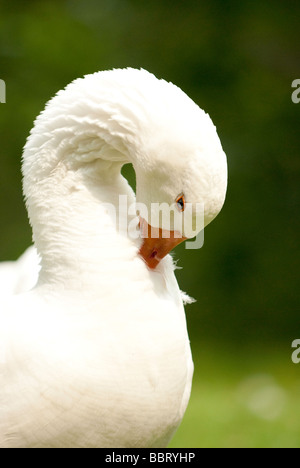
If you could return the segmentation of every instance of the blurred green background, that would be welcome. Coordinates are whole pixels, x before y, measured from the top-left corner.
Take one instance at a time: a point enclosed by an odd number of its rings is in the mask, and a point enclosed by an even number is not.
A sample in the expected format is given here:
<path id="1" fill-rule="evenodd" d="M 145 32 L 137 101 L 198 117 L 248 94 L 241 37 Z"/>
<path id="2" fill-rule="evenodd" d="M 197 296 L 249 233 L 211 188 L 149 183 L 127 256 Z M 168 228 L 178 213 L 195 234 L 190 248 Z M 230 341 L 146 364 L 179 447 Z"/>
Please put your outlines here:
<path id="1" fill-rule="evenodd" d="M 0 104 L 0 211 L 1 217 L 0 260 L 16 259 L 31 242 L 31 233 L 22 199 L 20 161 L 23 146 L 35 118 L 49 98 L 75 78 L 100 70 L 121 67 L 142 67 L 178 85 L 210 115 L 217 127 L 229 163 L 229 187 L 226 203 L 220 215 L 205 231 L 205 244 L 201 250 L 193 251 L 178 247 L 175 254 L 182 268 L 177 274 L 181 288 L 197 299 L 197 303 L 186 307 L 188 324 L 195 364 L 194 385 L 190 404 L 183 422 L 172 442 L 171 447 L 300 447 L 300 367 L 291 362 L 291 342 L 300 336 L 299 291 L 299 228 L 300 106 L 291 102 L 292 81 L 300 77 L 300 3 L 274 0 L 209 0 L 148 0 L 144 2 L 136 0 L 38 0 L 12 1 L 0 4 L 0 78 L 5 80 L 7 88 L 6 104 Z"/>

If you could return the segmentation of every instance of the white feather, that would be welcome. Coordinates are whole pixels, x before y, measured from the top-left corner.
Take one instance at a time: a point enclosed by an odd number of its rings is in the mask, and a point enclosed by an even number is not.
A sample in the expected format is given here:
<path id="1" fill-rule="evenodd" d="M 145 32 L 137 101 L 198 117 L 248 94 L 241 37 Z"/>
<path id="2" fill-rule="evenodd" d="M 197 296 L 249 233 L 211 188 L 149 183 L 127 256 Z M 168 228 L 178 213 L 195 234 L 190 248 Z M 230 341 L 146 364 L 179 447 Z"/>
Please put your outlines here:
<path id="1" fill-rule="evenodd" d="M 11 262 L 4 262 L 0 263 L 0 292 L 2 300 L 6 297 L 10 297 L 15 294 L 19 294 L 31 290 L 36 284 L 38 280 L 39 270 L 39 259 L 35 247 L 29 247 L 26 251 L 17 261 Z"/>

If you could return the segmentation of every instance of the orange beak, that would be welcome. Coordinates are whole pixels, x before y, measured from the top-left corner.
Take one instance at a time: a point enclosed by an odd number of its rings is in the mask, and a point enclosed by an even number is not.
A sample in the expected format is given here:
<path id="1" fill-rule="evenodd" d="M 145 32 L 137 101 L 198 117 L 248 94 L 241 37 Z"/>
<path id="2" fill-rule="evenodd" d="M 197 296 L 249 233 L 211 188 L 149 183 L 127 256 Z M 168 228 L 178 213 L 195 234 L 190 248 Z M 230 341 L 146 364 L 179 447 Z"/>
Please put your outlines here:
<path id="1" fill-rule="evenodd" d="M 155 228 L 150 225 L 142 218 L 140 218 L 140 226 L 141 236 L 143 240 L 139 253 L 144 260 L 147 265 L 150 269 L 155 269 L 159 263 L 161 259 L 165 257 L 171 250 L 186 239 L 186 237 L 183 237 L 180 233 L 176 231 L 172 231 L 164 230 L 160 228 Z"/>

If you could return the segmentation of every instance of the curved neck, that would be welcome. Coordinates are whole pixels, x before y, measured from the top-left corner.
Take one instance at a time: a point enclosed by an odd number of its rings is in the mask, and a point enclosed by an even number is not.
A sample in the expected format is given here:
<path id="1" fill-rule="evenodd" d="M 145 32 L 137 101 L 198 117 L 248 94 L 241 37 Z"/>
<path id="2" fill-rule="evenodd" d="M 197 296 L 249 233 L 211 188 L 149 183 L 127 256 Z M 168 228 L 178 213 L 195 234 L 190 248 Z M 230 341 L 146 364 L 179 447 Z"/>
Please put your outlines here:
<path id="1" fill-rule="evenodd" d="M 57 107 L 60 99 L 54 98 L 53 102 L 39 118 L 25 148 L 23 165 L 24 181 L 24 191 L 33 232 L 33 239 L 40 255 L 42 268 L 40 278 L 41 283 L 58 283 L 67 288 L 76 288 L 83 283 L 93 286 L 98 285 L 101 275 L 107 275 L 108 270 L 116 271 L 116 263 L 120 264 L 120 260 L 131 260 L 137 252 L 139 241 L 130 239 L 125 232 L 119 232 L 116 228 L 116 219 L 119 219 L 119 195 L 127 196 L 128 205 L 134 204 L 135 196 L 127 182 L 120 173 L 123 164 L 129 162 L 135 165 L 132 135 L 129 127 L 118 126 L 107 118 L 94 120 L 90 117 L 93 113 L 93 106 L 80 100 L 63 114 L 53 113 L 53 107 Z M 134 221 L 133 213 L 127 221 L 127 225 Z M 107 203 L 114 207 L 114 210 L 107 209 Z"/>

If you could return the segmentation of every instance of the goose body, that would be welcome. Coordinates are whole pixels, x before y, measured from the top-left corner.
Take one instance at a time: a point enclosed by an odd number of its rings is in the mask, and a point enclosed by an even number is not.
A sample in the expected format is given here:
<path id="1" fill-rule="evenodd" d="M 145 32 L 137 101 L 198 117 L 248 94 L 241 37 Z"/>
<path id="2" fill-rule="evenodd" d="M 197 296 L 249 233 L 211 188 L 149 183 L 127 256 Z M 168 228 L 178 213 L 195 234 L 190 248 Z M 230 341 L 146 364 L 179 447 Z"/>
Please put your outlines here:
<path id="1" fill-rule="evenodd" d="M 209 117 L 178 88 L 142 70 L 125 69 L 97 73 L 75 81 L 51 100 L 37 120 L 25 147 L 23 161 L 24 191 L 36 248 L 41 258 L 41 269 L 37 286 L 31 291 L 0 300 L 0 447 L 165 447 L 181 422 L 190 396 L 193 366 L 181 293 L 174 275 L 174 265 L 170 254 L 161 259 L 155 268 L 151 268 L 140 253 L 143 240 L 138 236 L 128 236 L 128 226 L 139 232 L 140 221 L 135 212 L 121 209 L 120 199 L 133 206 L 138 201 L 147 206 L 156 201 L 171 203 L 183 190 L 188 200 L 205 202 L 204 225 L 217 215 L 224 201 L 227 180 L 226 159 L 214 127 Z M 133 163 L 137 179 L 137 198 L 120 172 L 123 164 Z M 117 227 L 114 214 L 120 220 Z"/>

